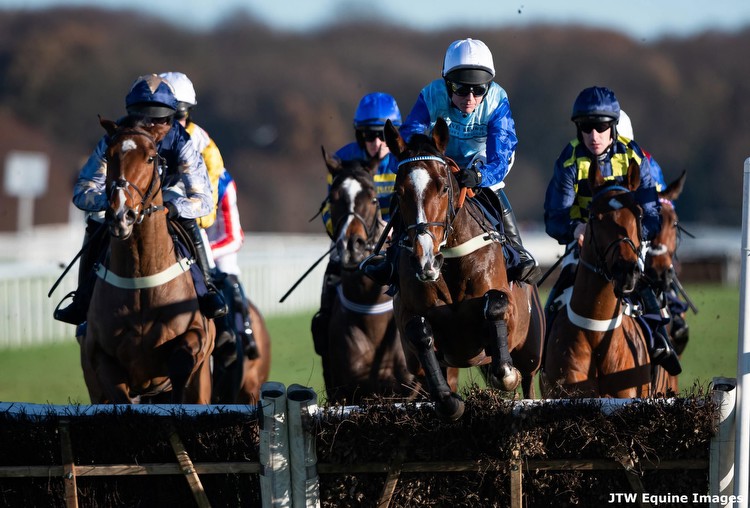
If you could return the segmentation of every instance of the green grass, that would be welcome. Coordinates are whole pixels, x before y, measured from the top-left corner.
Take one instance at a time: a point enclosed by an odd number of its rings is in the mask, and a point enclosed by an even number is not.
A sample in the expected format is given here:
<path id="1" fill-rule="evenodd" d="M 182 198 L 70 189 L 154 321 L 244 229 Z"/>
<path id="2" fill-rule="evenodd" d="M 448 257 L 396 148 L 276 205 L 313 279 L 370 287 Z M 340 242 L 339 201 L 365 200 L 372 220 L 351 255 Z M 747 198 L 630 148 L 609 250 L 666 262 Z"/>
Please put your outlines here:
<path id="1" fill-rule="evenodd" d="M 736 377 L 739 304 L 739 290 L 735 287 L 722 287 L 711 285 L 691 285 L 686 288 L 700 312 L 696 315 L 689 313 L 687 319 L 690 329 L 690 341 L 683 357 L 683 373 L 680 377 L 680 389 L 690 388 L 695 382 L 705 385 L 715 377 Z M 89 401 L 80 368 L 78 345 L 73 339 L 69 342 L 18 350 L 0 351 L 0 401 L 10 401 L 57 404 L 80 403 L 86 405 Z M 270 380 L 280 382 L 288 386 L 294 383 L 312 387 L 323 397 L 324 391 L 320 361 L 313 349 L 309 328 L 312 312 L 302 314 L 267 319 L 272 339 L 272 366 Z M 462 384 L 480 383 L 480 377 L 475 368 L 462 373 Z"/>

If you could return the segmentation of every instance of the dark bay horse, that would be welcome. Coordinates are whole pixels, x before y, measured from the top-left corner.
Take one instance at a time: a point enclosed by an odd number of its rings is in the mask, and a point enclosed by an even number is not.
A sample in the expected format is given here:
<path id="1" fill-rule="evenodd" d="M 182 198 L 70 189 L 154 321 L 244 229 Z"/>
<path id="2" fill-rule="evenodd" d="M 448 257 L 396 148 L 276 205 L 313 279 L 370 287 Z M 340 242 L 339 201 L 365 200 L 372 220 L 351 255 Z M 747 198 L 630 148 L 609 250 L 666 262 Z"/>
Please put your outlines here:
<path id="1" fill-rule="evenodd" d="M 209 361 L 214 345 L 214 324 L 200 313 L 194 285 L 188 270 L 189 263 L 175 247 L 169 231 L 163 203 L 160 158 L 155 145 L 169 131 L 170 125 L 157 125 L 147 128 L 136 125 L 119 127 L 114 121 L 100 120 L 110 139 L 106 154 L 108 163 L 106 181 L 109 203 L 106 220 L 110 237 L 107 258 L 99 268 L 88 315 L 87 332 L 81 340 L 81 356 L 85 379 L 93 403 L 130 403 L 147 399 L 177 403 L 210 404 L 211 378 Z"/>
<path id="2" fill-rule="evenodd" d="M 661 205 L 661 230 L 652 241 L 646 252 L 645 275 L 649 282 L 658 288 L 659 293 L 666 295 L 674 295 L 673 285 L 676 274 L 676 255 L 680 234 L 679 220 L 673 202 L 679 197 L 683 190 L 687 172 L 683 171 L 680 177 L 669 184 L 663 191 L 659 192 L 659 198 Z M 678 393 L 678 377 L 669 375 L 661 366 L 654 366 L 653 379 L 653 389 L 656 394 Z M 680 358 L 686 344 L 672 344 Z M 678 316 L 684 319 L 685 315 L 684 311 Z"/>
<path id="3" fill-rule="evenodd" d="M 400 212 L 407 235 L 398 258 L 399 291 L 394 300 L 395 313 L 410 371 L 424 379 L 437 413 L 446 420 L 457 420 L 464 412 L 464 403 L 456 393 L 457 369 L 486 365 L 487 381 L 490 386 L 513 392 L 521 383 L 524 397 L 533 397 L 533 377 L 540 365 L 544 320 L 536 286 L 508 282 L 504 251 L 504 240 L 473 200 L 463 200 L 453 170 L 456 164 L 444 155 L 449 136 L 447 124 L 439 118 L 431 136 L 413 135 L 408 145 L 389 121 L 385 126 L 385 136 L 389 149 L 400 161 L 395 187 Z"/>
<path id="4" fill-rule="evenodd" d="M 545 363 L 540 378 L 540 386 L 545 397 L 583 396 L 631 398 L 649 396 L 651 381 L 651 365 L 643 332 L 636 320 L 626 313 L 623 299 L 634 291 L 642 273 L 639 263 L 639 250 L 641 243 L 641 207 L 636 203 L 633 192 L 640 186 L 640 167 L 632 160 L 628 170 L 626 187 L 604 179 L 595 161 L 589 170 L 589 185 L 593 193 L 588 221 L 570 299 L 551 322 L 545 350 Z"/>
<path id="5" fill-rule="evenodd" d="M 264 318 L 257 306 L 248 297 L 244 303 L 232 289 L 223 286 L 231 284 L 227 279 L 216 285 L 220 290 L 224 290 L 225 298 L 231 310 L 226 317 L 235 333 L 236 340 L 233 350 L 213 355 L 213 377 L 212 404 L 256 404 L 260 399 L 260 391 L 262 384 L 268 380 L 271 364 L 271 343 L 270 334 Z M 245 324 L 241 320 L 242 315 L 235 306 L 247 304 L 250 329 L 255 343 L 255 354 L 253 359 L 246 355 L 243 340 L 239 333 L 244 332 Z"/>
<path id="6" fill-rule="evenodd" d="M 392 297 L 384 293 L 388 288 L 377 284 L 359 270 L 359 265 L 372 251 L 385 226 L 381 216 L 373 175 L 377 168 L 377 160 L 369 165 L 362 161 L 343 161 L 323 150 L 324 160 L 332 179 L 328 197 L 336 245 L 335 255 L 340 259 L 341 273 L 330 321 L 327 353 L 322 356 L 327 397 L 330 402 L 357 404 L 364 398 L 379 395 L 406 399 L 412 393 L 413 377 L 406 368 L 406 361 L 394 319 Z"/>

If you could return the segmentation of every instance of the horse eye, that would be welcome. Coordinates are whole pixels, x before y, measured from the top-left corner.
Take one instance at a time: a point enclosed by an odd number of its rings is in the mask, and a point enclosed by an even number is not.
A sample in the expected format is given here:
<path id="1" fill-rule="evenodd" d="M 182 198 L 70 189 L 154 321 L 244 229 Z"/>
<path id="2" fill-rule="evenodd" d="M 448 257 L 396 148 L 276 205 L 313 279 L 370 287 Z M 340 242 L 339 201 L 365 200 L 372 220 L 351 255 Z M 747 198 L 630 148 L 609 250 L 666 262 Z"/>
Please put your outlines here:
<path id="1" fill-rule="evenodd" d="M 153 163 L 155 159 L 155 157 L 153 156 L 149 156 L 147 160 L 148 163 Z"/>

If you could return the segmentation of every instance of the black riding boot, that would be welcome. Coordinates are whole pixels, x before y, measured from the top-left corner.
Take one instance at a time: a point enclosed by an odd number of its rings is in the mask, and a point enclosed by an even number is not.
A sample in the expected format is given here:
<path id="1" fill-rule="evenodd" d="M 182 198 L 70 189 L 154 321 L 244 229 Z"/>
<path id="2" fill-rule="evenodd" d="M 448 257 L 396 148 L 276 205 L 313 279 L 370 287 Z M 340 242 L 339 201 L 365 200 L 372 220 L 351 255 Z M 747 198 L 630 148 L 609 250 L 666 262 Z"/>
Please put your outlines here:
<path id="1" fill-rule="evenodd" d="M 398 242 L 403 230 L 401 221 L 397 205 L 394 204 L 392 199 L 391 209 L 393 213 L 391 221 L 393 225 L 393 230 L 391 236 L 391 241 L 385 252 L 385 256 L 381 256 L 377 253 L 367 258 L 361 263 L 360 268 L 366 276 L 373 280 L 377 284 L 383 286 L 389 286 L 395 284 L 396 274 L 395 261 L 398 254 Z"/>
<path id="2" fill-rule="evenodd" d="M 56 307 L 53 316 L 56 320 L 75 325 L 79 325 L 85 321 L 92 294 L 96 276 L 94 271 L 96 262 L 102 258 L 108 240 L 104 225 L 92 219 L 88 219 L 83 243 L 84 247 L 79 260 L 78 289 L 64 298 L 72 297 L 72 302 L 65 308 Z"/>
<path id="3" fill-rule="evenodd" d="M 498 189 L 496 194 L 500 202 L 504 232 L 510 244 L 519 253 L 519 262 L 517 266 L 508 269 L 508 278 L 530 284 L 536 284 L 542 276 L 541 270 L 538 264 L 531 254 L 522 246 L 520 234 L 512 208 L 507 197 L 502 189 Z"/>
<path id="4" fill-rule="evenodd" d="M 196 221 L 192 219 L 180 219 L 180 225 L 187 231 L 195 249 L 197 263 L 201 271 L 206 288 L 205 292 L 200 291 L 196 286 L 201 313 L 209 319 L 215 319 L 225 316 L 228 312 L 228 308 L 224 299 L 213 283 L 210 272 L 210 266 L 207 255 L 206 247 Z"/>
<path id="5" fill-rule="evenodd" d="M 245 355 L 252 360 L 257 359 L 259 355 L 257 344 L 252 328 L 252 323 L 248 301 L 241 283 L 236 275 L 231 274 L 226 278 L 231 286 L 233 306 L 235 310 L 235 327 L 239 335 L 242 342 Z"/>
<path id="6" fill-rule="evenodd" d="M 319 311 L 313 316 L 311 324 L 311 331 L 314 343 L 315 352 L 322 357 L 327 354 L 328 344 L 328 334 L 332 308 L 337 286 L 340 282 L 340 264 L 335 261 L 329 261 L 325 272 L 321 294 L 321 302 Z"/>
<path id="7" fill-rule="evenodd" d="M 652 332 L 653 343 L 649 352 L 653 364 L 662 366 L 669 374 L 675 376 L 681 373 L 682 369 L 677 355 L 671 344 L 666 330 L 663 324 L 659 323 Z M 655 295 L 653 289 L 647 286 L 644 286 L 637 290 L 644 308 L 644 313 L 648 315 L 653 315 L 661 317 L 661 308 Z"/>

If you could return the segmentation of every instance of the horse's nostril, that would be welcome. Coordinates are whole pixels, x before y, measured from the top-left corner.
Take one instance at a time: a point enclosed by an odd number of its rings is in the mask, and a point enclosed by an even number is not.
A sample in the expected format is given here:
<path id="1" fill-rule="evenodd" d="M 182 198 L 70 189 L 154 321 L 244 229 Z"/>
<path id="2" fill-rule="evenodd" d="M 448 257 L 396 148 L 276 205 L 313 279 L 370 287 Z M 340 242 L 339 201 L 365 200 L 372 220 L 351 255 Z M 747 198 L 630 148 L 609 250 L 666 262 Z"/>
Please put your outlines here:
<path id="1" fill-rule="evenodd" d="M 137 218 L 137 216 L 134 210 L 128 210 L 125 214 L 125 222 L 129 225 L 130 225 L 134 224 Z"/>

